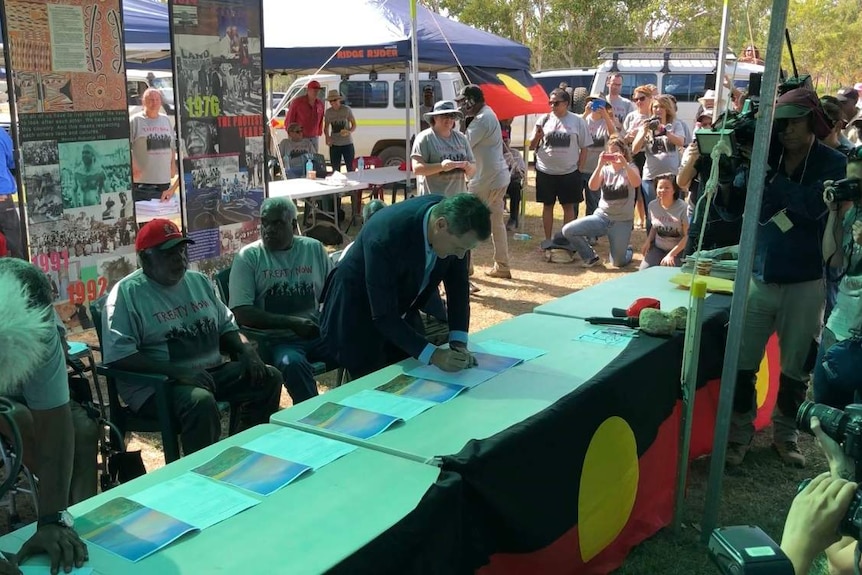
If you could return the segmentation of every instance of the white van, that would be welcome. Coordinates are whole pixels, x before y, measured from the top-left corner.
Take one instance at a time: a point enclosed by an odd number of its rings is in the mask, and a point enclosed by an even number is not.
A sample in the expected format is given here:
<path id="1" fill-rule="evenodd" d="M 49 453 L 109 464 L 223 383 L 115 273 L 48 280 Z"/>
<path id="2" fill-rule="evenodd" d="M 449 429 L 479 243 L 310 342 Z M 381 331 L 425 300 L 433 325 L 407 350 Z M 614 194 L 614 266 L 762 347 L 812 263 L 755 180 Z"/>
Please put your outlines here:
<path id="1" fill-rule="evenodd" d="M 406 136 L 405 97 L 412 104 L 412 94 L 408 87 L 409 81 L 404 74 L 381 74 L 372 79 L 369 74 L 339 75 L 316 75 L 299 77 L 292 84 L 273 111 L 272 119 L 278 143 L 286 136 L 284 121 L 287 107 L 294 98 L 306 96 L 305 86 L 312 80 L 316 80 L 322 85 L 318 97 L 323 100 L 329 90 L 338 90 L 344 98 L 344 104 L 351 108 L 357 123 L 357 128 L 353 135 L 356 156 L 378 156 L 385 166 L 397 165 L 406 160 Z M 460 74 L 452 72 L 420 73 L 420 106 L 423 105 L 421 94 L 428 85 L 433 89 L 434 101 L 454 99 L 463 85 Z M 411 137 L 415 132 L 413 114 L 410 115 Z"/>
<path id="2" fill-rule="evenodd" d="M 606 91 L 607 76 L 612 72 L 619 72 L 623 78 L 622 96 L 630 98 L 636 86 L 654 84 L 659 88 L 659 93 L 672 95 L 677 99 L 678 119 L 693 127 L 699 106 L 698 99 L 703 96 L 706 90 L 714 88 L 717 68 L 718 49 L 698 48 L 652 48 L 616 47 L 599 50 L 600 63 L 593 82 L 591 93 Z M 748 88 L 750 74 L 763 72 L 763 66 L 739 62 L 733 52 L 728 51 L 723 73 L 731 77 L 735 86 L 744 90 Z"/>
<path id="3" fill-rule="evenodd" d="M 176 112 L 175 106 L 172 73 L 167 71 L 145 70 L 134 70 L 126 69 L 128 106 L 130 117 L 138 113 L 143 109 L 141 99 L 143 93 L 150 85 L 159 90 L 162 96 L 164 112 L 173 120 Z"/>

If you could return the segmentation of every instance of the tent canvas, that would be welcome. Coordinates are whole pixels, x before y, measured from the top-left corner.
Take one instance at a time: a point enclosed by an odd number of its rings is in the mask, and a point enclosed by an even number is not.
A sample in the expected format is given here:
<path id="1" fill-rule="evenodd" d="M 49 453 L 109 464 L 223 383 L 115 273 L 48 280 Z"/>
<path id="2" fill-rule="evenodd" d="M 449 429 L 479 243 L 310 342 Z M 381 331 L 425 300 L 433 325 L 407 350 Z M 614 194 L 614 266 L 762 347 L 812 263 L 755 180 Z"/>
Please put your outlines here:
<path id="1" fill-rule="evenodd" d="M 322 34 L 319 26 L 284 25 L 289 22 L 297 23 L 296 6 L 282 0 L 264 0 L 264 62 L 267 70 L 300 74 L 313 73 L 324 67 L 328 72 L 337 74 L 394 68 L 402 71 L 411 57 L 411 31 L 410 0 L 327 0 L 320 11 L 327 14 L 327 35 Z M 422 6 L 417 6 L 417 43 L 420 69 L 431 70 L 455 68 L 459 65 L 530 70 L 530 50 L 523 45 L 440 16 Z"/>

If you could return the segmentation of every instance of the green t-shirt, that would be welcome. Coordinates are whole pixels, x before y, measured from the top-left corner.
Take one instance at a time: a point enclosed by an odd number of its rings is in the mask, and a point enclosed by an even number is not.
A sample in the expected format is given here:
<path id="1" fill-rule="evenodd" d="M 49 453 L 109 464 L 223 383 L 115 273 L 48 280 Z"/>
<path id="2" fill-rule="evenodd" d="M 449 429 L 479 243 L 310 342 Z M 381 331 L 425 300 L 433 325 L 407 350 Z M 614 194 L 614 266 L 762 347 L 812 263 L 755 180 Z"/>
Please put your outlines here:
<path id="1" fill-rule="evenodd" d="M 138 353 L 158 361 L 168 361 L 180 368 L 195 368 L 204 369 L 216 367 L 223 363 L 219 345 L 220 336 L 238 329 L 231 312 L 217 297 L 210 282 L 203 274 L 189 270 L 176 286 L 164 286 L 151 280 L 139 269 L 119 281 L 110 291 L 103 316 L 103 358 L 107 364 Z M 118 380 L 117 385 L 119 393 L 133 410 L 137 410 L 154 392 L 152 386 L 135 384 Z"/>
<path id="2" fill-rule="evenodd" d="M 271 313 L 304 317 L 317 321 L 319 317 L 318 306 L 325 280 L 332 267 L 331 261 L 320 241 L 304 236 L 296 236 L 290 250 L 272 251 L 265 249 L 261 240 L 248 244 L 236 255 L 232 265 L 229 283 L 230 309 L 252 305 Z"/>

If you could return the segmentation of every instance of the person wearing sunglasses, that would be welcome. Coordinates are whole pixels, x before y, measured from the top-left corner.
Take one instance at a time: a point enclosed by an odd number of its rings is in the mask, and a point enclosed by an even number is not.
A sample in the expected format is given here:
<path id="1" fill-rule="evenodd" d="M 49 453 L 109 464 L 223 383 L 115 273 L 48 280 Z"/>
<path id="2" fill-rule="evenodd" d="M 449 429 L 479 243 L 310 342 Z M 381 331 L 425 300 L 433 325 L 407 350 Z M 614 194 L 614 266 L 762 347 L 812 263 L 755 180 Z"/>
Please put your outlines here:
<path id="1" fill-rule="evenodd" d="M 303 131 L 302 126 L 298 123 L 291 123 L 287 128 L 288 137 L 279 142 L 279 152 L 284 162 L 285 167 L 288 171 L 287 178 L 304 177 L 305 173 L 304 160 L 291 162 L 291 160 L 302 157 L 305 153 L 315 153 L 310 140 L 303 138 Z"/>
<path id="2" fill-rule="evenodd" d="M 543 225 L 546 243 L 552 241 L 555 202 L 559 201 L 563 209 L 563 225 L 575 220 L 577 213 L 577 206 L 583 199 L 582 171 L 587 158 L 587 148 L 593 143 L 585 119 L 569 111 L 570 97 L 566 90 L 556 89 L 551 92 L 548 104 L 551 111 L 538 119 L 529 147 L 536 152 L 536 200 L 543 204 Z"/>
<path id="3" fill-rule="evenodd" d="M 411 153 L 412 168 L 416 175 L 419 195 L 436 194 L 448 196 L 467 192 L 467 179 L 473 176 L 476 169 L 473 151 L 465 135 L 456 129 L 456 123 L 464 118 L 456 103 L 450 100 L 435 102 L 433 110 L 423 115 L 431 127 L 422 131 L 416 136 Z"/>
<path id="4" fill-rule="evenodd" d="M 645 123 L 649 117 L 653 94 L 652 88 L 646 84 L 635 88 L 632 99 L 636 109 L 627 115 L 623 123 L 623 137 L 627 144 L 631 147 L 638 131 Z M 646 222 L 646 206 L 639 186 L 636 202 L 637 222 L 638 227 L 643 228 Z M 633 154 L 634 163 L 642 174 L 645 163 L 645 153 L 641 151 Z"/>

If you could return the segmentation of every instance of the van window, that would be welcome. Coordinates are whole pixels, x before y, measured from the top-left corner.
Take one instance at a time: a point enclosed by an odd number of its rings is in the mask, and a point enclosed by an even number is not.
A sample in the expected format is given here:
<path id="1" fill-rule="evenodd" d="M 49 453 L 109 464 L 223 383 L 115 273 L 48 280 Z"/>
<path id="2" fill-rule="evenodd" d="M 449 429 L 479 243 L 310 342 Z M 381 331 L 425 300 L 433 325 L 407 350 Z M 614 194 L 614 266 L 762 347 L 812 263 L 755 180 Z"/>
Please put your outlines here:
<path id="1" fill-rule="evenodd" d="M 405 80 L 396 80 L 393 85 L 393 105 L 397 108 L 404 108 L 405 104 L 405 85 L 409 85 L 409 91 L 410 95 L 409 100 L 412 105 L 412 84 Z M 442 99 L 442 89 L 439 81 L 435 80 L 420 80 L 419 84 L 420 96 L 420 106 L 424 105 L 424 95 L 426 87 L 431 87 L 433 91 L 433 98 L 431 101 L 432 104 Z"/>
<path id="2" fill-rule="evenodd" d="M 574 89 L 582 87 L 589 90 L 593 82 L 593 75 L 560 75 L 558 76 L 546 76 L 535 78 L 538 83 L 543 87 L 546 93 L 549 93 L 553 90 L 558 88 L 561 82 L 565 82 L 570 87 Z"/>
<path id="3" fill-rule="evenodd" d="M 623 82 L 623 86 L 621 90 L 621 95 L 627 98 L 631 97 L 635 88 L 639 86 L 651 84 L 657 85 L 657 73 L 622 73 Z M 605 85 L 599 87 L 603 93 L 607 93 L 607 89 Z M 607 83 L 607 77 L 611 74 L 609 73 L 605 76 L 604 83 Z"/>
<path id="4" fill-rule="evenodd" d="M 352 80 L 346 80 L 341 82 L 339 86 L 340 92 L 345 98 L 345 104 L 352 108 L 384 108 L 388 107 L 389 99 L 388 95 L 389 85 L 388 81 Z"/>
<path id="5" fill-rule="evenodd" d="M 687 74 L 671 73 L 665 74 L 662 81 L 663 85 L 661 91 L 664 94 L 671 94 L 676 98 L 677 102 L 695 102 L 705 94 L 706 86 L 707 74 Z"/>

